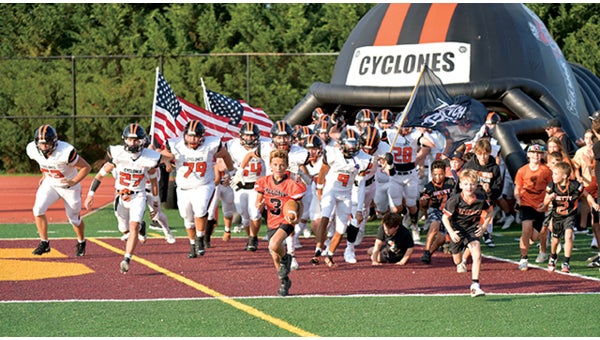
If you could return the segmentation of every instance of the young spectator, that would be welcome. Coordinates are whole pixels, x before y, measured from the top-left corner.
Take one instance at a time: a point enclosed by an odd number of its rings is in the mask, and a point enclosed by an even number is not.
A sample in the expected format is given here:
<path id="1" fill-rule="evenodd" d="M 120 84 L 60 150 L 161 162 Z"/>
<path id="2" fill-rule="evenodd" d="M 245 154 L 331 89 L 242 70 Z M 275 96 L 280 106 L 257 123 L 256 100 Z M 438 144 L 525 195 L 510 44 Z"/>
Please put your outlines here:
<path id="1" fill-rule="evenodd" d="M 410 258 L 413 252 L 414 244 L 411 234 L 402 224 L 402 216 L 397 213 L 389 212 L 384 215 L 382 219 L 382 223 L 379 227 L 375 241 L 374 246 L 368 249 L 367 253 L 371 256 L 372 265 L 380 265 L 383 263 L 391 263 L 399 265 L 406 265 Z"/>
<path id="2" fill-rule="evenodd" d="M 577 150 L 572 160 L 573 168 L 577 181 L 581 183 L 586 191 L 594 196 L 597 196 L 597 184 L 595 176 L 595 161 L 592 146 L 596 142 L 596 138 L 591 129 L 587 129 L 584 134 L 584 141 L 585 145 Z M 586 200 L 582 200 L 579 209 L 579 213 L 580 221 L 576 233 L 586 233 L 587 231 L 588 217 L 590 213 L 590 208 Z"/>
<path id="3" fill-rule="evenodd" d="M 270 167 L 272 175 L 265 176 L 260 178 L 256 181 L 255 189 L 258 193 L 256 200 L 256 205 L 259 211 L 261 211 L 266 208 L 269 245 L 269 250 L 281 284 L 278 290 L 278 296 L 287 296 L 292 283 L 288 276 L 290 272 L 292 263 L 292 256 L 286 253 L 286 248 L 283 244 L 286 239 L 294 232 L 294 226 L 298 221 L 302 208 L 302 197 L 306 190 L 305 185 L 300 181 L 293 180 L 288 169 L 288 154 L 287 150 L 275 149 L 270 152 L 269 158 L 270 162 Z M 283 208 L 288 200 L 293 200 L 297 202 L 299 208 L 293 219 L 283 214 Z"/>
<path id="4" fill-rule="evenodd" d="M 548 120 L 546 125 L 545 130 L 549 138 L 554 137 L 559 141 L 562 147 L 566 154 L 570 157 L 574 156 L 576 150 L 576 146 L 566 133 L 562 128 L 561 122 L 557 118 L 553 118 Z"/>
<path id="5" fill-rule="evenodd" d="M 552 182 L 552 171 L 545 165 L 541 163 L 545 150 L 544 146 L 537 144 L 533 144 L 528 147 L 527 152 L 527 156 L 530 161 L 518 170 L 515 179 L 515 188 L 514 193 L 517 203 L 520 207 L 520 211 L 522 224 L 522 231 L 520 239 L 520 256 L 519 269 L 523 271 L 528 270 L 528 253 L 530 245 L 530 240 L 534 242 L 538 240 L 543 227 L 544 217 L 543 202 L 547 185 Z M 547 253 L 541 249 L 535 263 L 542 263 L 546 261 L 548 257 Z M 546 242 L 544 238 L 541 242 Z"/>
<path id="6" fill-rule="evenodd" d="M 34 140 L 27 145 L 26 152 L 29 157 L 37 162 L 43 175 L 36 193 L 36 197 L 33 209 L 37 231 L 40 238 L 40 243 L 32 253 L 37 256 L 51 251 L 49 242 L 46 212 L 51 205 L 59 199 L 63 200 L 67 217 L 75 232 L 78 241 L 76 247 L 75 256 L 85 256 L 86 242 L 84 232 L 84 223 L 80 216 L 81 206 L 81 182 L 90 171 L 91 167 L 84 158 L 80 156 L 72 145 L 59 140 L 56 131 L 52 126 L 45 124 L 36 129 L 34 133 Z"/>
<path id="7" fill-rule="evenodd" d="M 427 234 L 424 253 L 420 260 L 426 264 L 431 263 L 431 255 L 440 247 L 444 244 L 446 236 L 445 229 L 441 225 L 442 215 L 442 211 L 449 196 L 455 189 L 456 183 L 452 177 L 446 177 L 446 163 L 442 160 L 435 160 L 432 164 L 432 180 L 426 184 L 421 194 L 420 202 L 423 209 L 427 211 L 428 220 L 430 225 Z"/>
<path id="8" fill-rule="evenodd" d="M 557 249 L 561 238 L 564 238 L 564 261 L 561 267 L 561 272 L 570 273 L 570 261 L 573 245 L 573 229 L 576 228 L 575 221 L 576 210 L 579 200 L 582 195 L 587 199 L 589 204 L 596 210 L 600 209 L 597 203 L 594 202 L 593 197 L 583 190 L 583 186 L 575 180 L 570 180 L 571 170 L 571 166 L 565 162 L 560 162 L 553 167 L 552 182 L 547 185 L 546 194 L 543 204 L 543 209 L 547 208 L 550 203 L 552 203 L 551 214 L 552 221 L 551 226 L 552 237 L 551 250 L 551 256 L 548 263 L 548 271 L 555 271 L 558 256 Z"/>
<path id="9" fill-rule="evenodd" d="M 502 192 L 502 179 L 499 165 L 496 163 L 496 159 L 491 156 L 492 146 L 489 139 L 483 138 L 477 141 L 473 149 L 475 156 L 463 166 L 463 171 L 467 169 L 475 170 L 478 176 L 478 185 L 477 189 L 479 193 L 483 194 L 491 205 L 494 206 L 496 201 L 500 196 Z M 483 236 L 484 242 L 489 247 L 495 247 L 492 237 L 492 232 L 493 224 L 487 226 Z"/>
<path id="10" fill-rule="evenodd" d="M 472 259 L 472 283 L 470 287 L 470 292 L 472 297 L 476 297 L 485 295 L 484 291 L 480 288 L 479 278 L 481 263 L 481 254 L 479 238 L 481 237 L 490 219 L 493 207 L 488 204 L 486 197 L 476 191 L 479 181 L 479 177 L 476 171 L 469 169 L 465 169 L 460 174 L 459 183 L 461 192 L 453 195 L 447 201 L 443 211 L 442 221 L 451 239 L 450 248 L 454 262 L 457 266 L 457 272 L 463 272 L 459 269 L 466 269 L 466 265 L 462 259 L 462 252 L 467 248 L 470 250 Z"/>
<path id="11" fill-rule="evenodd" d="M 124 258 L 120 264 L 120 270 L 123 275 L 129 271 L 131 258 L 138 243 L 146 241 L 146 230 L 143 218 L 145 212 L 147 196 L 145 188 L 146 175 L 151 180 L 151 195 L 154 196 L 153 201 L 158 201 L 158 194 L 157 173 L 161 155 L 156 151 L 145 148 L 146 133 L 139 124 L 134 123 L 127 125 L 122 134 L 123 145 L 110 145 L 107 150 L 107 161 L 95 177 L 85 200 L 85 206 L 87 210 L 92 209 L 94 193 L 99 186 L 104 176 L 112 172 L 115 176 L 115 188 L 117 192 L 114 203 L 114 212 L 118 222 L 118 227 L 121 232 L 128 235 Z"/>

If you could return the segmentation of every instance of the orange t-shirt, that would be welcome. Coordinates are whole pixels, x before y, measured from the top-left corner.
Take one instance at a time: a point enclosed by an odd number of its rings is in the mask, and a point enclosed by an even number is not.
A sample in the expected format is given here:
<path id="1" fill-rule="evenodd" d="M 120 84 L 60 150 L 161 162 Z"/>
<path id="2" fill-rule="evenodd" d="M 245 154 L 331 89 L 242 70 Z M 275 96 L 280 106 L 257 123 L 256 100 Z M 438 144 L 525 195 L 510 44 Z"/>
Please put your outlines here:
<path id="1" fill-rule="evenodd" d="M 528 163 L 519 169 L 514 180 L 515 185 L 520 188 L 519 195 L 520 193 L 521 206 L 528 206 L 537 209 L 542 204 L 546 194 L 546 187 L 552 180 L 552 172 L 545 164 L 540 164 L 538 169 L 534 171 L 531 170 Z"/>
<path id="2" fill-rule="evenodd" d="M 278 228 L 282 224 L 288 223 L 284 218 L 282 211 L 284 204 L 289 200 L 294 200 L 298 201 L 302 199 L 306 190 L 306 186 L 302 182 L 293 180 L 290 177 L 289 172 L 287 172 L 282 181 L 278 182 L 275 181 L 273 175 L 264 176 L 258 179 L 255 184 L 255 190 L 263 196 L 268 213 L 267 218 L 267 226 L 269 230 Z"/>

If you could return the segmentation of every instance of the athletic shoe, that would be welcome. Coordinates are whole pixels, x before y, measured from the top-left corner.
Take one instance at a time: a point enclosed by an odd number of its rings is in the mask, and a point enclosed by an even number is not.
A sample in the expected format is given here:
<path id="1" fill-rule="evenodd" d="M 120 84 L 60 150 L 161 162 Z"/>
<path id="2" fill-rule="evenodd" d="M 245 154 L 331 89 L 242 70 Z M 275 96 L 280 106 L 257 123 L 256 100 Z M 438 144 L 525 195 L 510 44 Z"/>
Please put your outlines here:
<path id="1" fill-rule="evenodd" d="M 551 272 L 555 271 L 556 267 L 556 260 L 551 258 L 550 259 L 548 262 L 548 271 Z"/>
<path id="2" fill-rule="evenodd" d="M 231 238 L 231 231 L 224 231 L 223 238 L 221 239 L 226 242 L 230 240 Z"/>
<path id="3" fill-rule="evenodd" d="M 37 248 L 34 249 L 32 253 L 34 255 L 42 255 L 42 254 L 50 252 L 51 249 L 48 241 L 40 241 L 40 242 L 37 247 Z"/>
<path id="4" fill-rule="evenodd" d="M 357 263 L 356 257 L 354 251 L 349 249 L 350 248 L 346 248 L 344 254 L 344 259 L 346 263 L 350 263 L 353 264 Z"/>
<path id="5" fill-rule="evenodd" d="M 457 273 L 466 273 L 467 271 L 467 267 L 465 263 L 463 262 L 462 262 L 456 266 L 457 268 Z"/>
<path id="6" fill-rule="evenodd" d="M 511 227 L 512 223 L 515 221 L 515 217 L 513 215 L 509 215 L 505 220 L 504 223 L 501 228 L 503 230 L 505 230 Z"/>
<path id="7" fill-rule="evenodd" d="M 420 235 L 418 226 L 414 225 L 411 225 L 410 228 L 412 232 L 412 236 L 414 244 L 415 243 L 419 243 L 420 241 Z"/>
<path id="8" fill-rule="evenodd" d="M 129 270 L 129 263 L 128 259 L 125 259 L 121 261 L 120 266 L 120 271 L 122 274 L 126 274 Z"/>
<path id="9" fill-rule="evenodd" d="M 548 259 L 548 254 L 544 252 L 539 252 L 536 258 L 535 263 L 545 263 Z"/>
<path id="10" fill-rule="evenodd" d="M 262 240 L 265 241 L 269 241 L 268 234 L 265 234 L 265 235 Z"/>
<path id="11" fill-rule="evenodd" d="M 329 255 L 324 256 L 324 261 L 327 266 L 331 268 L 336 266 L 336 264 L 333 259 L 333 255 L 327 254 Z"/>
<path id="12" fill-rule="evenodd" d="M 172 244 L 176 243 L 176 239 L 175 238 L 172 234 L 172 232 L 171 234 L 170 232 L 165 235 L 165 239 L 168 244 Z"/>
<path id="13" fill-rule="evenodd" d="M 491 248 L 495 247 L 495 245 L 491 236 L 488 232 L 484 232 L 483 237 L 484 242 L 486 245 L 487 246 Z"/>
<path id="14" fill-rule="evenodd" d="M 253 251 L 253 252 L 257 250 L 258 242 L 258 238 L 256 237 L 249 237 L 248 240 L 245 250 L 249 251 Z"/>
<path id="15" fill-rule="evenodd" d="M 591 242 L 591 249 L 598 249 L 598 243 L 596 238 L 594 236 Z"/>
<path id="16" fill-rule="evenodd" d="M 120 239 L 123 241 L 127 241 L 129 237 L 129 236 L 130 235 L 128 231 L 127 233 L 123 234 Z"/>
<path id="17" fill-rule="evenodd" d="M 204 242 L 205 248 L 212 248 L 211 241 L 211 236 L 210 236 L 207 234 L 205 234 L 204 237 Z"/>
<path id="18" fill-rule="evenodd" d="M 82 242 L 77 242 L 75 255 L 76 257 L 83 256 L 85 255 L 86 247 L 86 242 L 85 240 Z"/>
<path id="19" fill-rule="evenodd" d="M 299 265 L 295 257 L 293 255 L 292 258 L 290 269 L 293 271 L 297 270 L 299 269 Z"/>
<path id="20" fill-rule="evenodd" d="M 587 234 L 587 228 L 584 228 L 578 227 L 574 230 L 574 234 Z"/>
<path id="21" fill-rule="evenodd" d="M 151 222 L 148 228 L 153 230 L 162 231 L 162 227 L 160 226 L 159 222 L 155 220 L 151 220 Z"/>
<path id="22" fill-rule="evenodd" d="M 431 253 L 427 250 L 426 250 L 421 258 L 421 262 L 425 264 L 430 264 L 431 262 Z"/>
<path id="23" fill-rule="evenodd" d="M 140 228 L 138 233 L 138 237 L 139 241 L 143 244 L 145 243 L 147 239 L 146 230 L 146 222 L 144 221 L 143 220 L 140 224 Z"/>
<path id="24" fill-rule="evenodd" d="M 471 297 L 475 298 L 473 297 L 485 296 L 485 292 L 480 288 L 479 284 L 473 283 L 470 288 L 470 291 Z"/>
<path id="25" fill-rule="evenodd" d="M 319 249 L 317 250 L 316 250 L 314 255 L 312 259 L 311 260 L 311 264 L 315 265 L 315 266 L 319 264 L 320 262 L 319 258 L 321 255 L 321 250 Z"/>
<path id="26" fill-rule="evenodd" d="M 527 271 L 528 269 L 528 260 L 526 259 L 521 259 L 519 263 L 518 269 L 522 271 Z"/>
<path id="27" fill-rule="evenodd" d="M 239 226 L 235 226 L 233 229 L 233 232 L 236 233 L 241 233 L 244 229 L 245 228 L 241 225 L 237 225 Z"/>
<path id="28" fill-rule="evenodd" d="M 190 249 L 187 257 L 190 258 L 196 258 L 197 256 L 196 249 L 196 245 L 194 244 L 190 244 Z"/>
<path id="29" fill-rule="evenodd" d="M 570 267 L 569 263 L 564 262 L 561 266 L 561 272 L 566 273 L 570 273 Z"/>
<path id="30" fill-rule="evenodd" d="M 205 254 L 205 250 L 204 237 L 196 237 L 195 240 L 195 244 L 196 252 L 197 254 L 202 256 Z"/>
<path id="31" fill-rule="evenodd" d="M 600 260 L 598 259 L 594 260 L 596 261 L 591 262 L 586 266 L 589 268 L 600 268 Z"/>
<path id="32" fill-rule="evenodd" d="M 311 236 L 311 231 L 308 227 L 304 229 L 303 233 L 303 237 L 306 238 L 310 238 Z"/>
<path id="33" fill-rule="evenodd" d="M 288 277 L 289 272 L 291 271 L 291 267 L 292 257 L 290 254 L 285 254 L 280 260 L 280 265 L 278 271 L 278 276 L 280 280 L 282 280 Z"/>
<path id="34" fill-rule="evenodd" d="M 292 284 L 292 281 L 288 278 L 290 277 L 287 277 L 281 280 L 281 284 L 278 290 L 278 296 L 284 297 L 288 295 L 289 294 L 289 290 Z"/>

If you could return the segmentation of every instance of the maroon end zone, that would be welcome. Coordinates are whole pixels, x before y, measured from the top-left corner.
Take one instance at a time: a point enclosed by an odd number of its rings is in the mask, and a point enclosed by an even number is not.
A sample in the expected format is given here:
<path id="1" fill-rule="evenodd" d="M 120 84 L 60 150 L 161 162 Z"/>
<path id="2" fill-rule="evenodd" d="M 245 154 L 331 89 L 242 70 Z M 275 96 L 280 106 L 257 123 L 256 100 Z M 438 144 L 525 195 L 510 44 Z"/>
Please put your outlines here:
<path id="1" fill-rule="evenodd" d="M 165 275 L 136 261 L 132 261 L 130 272 L 124 275 L 119 272 L 119 266 L 122 256 L 88 240 L 87 255 L 82 258 L 74 258 L 74 240 L 51 240 L 52 248 L 66 254 L 67 258 L 57 259 L 44 256 L 22 259 L 25 271 L 27 261 L 40 261 L 52 266 L 52 262 L 81 263 L 92 269 L 93 273 L 67 277 L 25 281 L 0 281 L 0 301 L 37 300 L 198 298 L 210 296 L 198 289 L 177 280 L 178 275 L 230 297 L 263 296 L 275 296 L 279 283 L 264 241 L 259 241 L 259 249 L 256 253 L 243 251 L 246 240 L 242 238 L 234 238 L 228 242 L 215 238 L 204 256 L 193 259 L 187 259 L 189 245 L 186 239 L 178 237 L 176 245 L 169 245 L 161 238 L 152 238 L 135 252 L 142 258 L 175 274 L 176 279 Z M 343 250 L 336 256 L 338 267 L 331 269 L 322 264 L 315 267 L 308 263 L 313 254 L 312 240 L 300 240 L 306 246 L 295 253 L 301 268 L 289 274 L 293 282 L 289 296 L 314 295 L 391 294 L 467 294 L 471 279 L 471 273 L 457 274 L 450 255 L 435 253 L 430 266 L 419 262 L 423 246 L 417 246 L 409 264 L 403 267 L 392 265 L 372 266 L 366 255 L 366 247 L 374 242 L 371 236 L 357 250 L 358 263 L 353 265 L 343 262 Z M 519 271 L 516 264 L 484 258 L 480 280 L 482 288 L 489 294 L 509 293 L 600 293 L 599 281 L 532 268 L 525 272 Z M 0 248 L 34 248 L 37 241 L 14 241 L 0 240 Z M 102 241 L 122 250 L 125 244 L 120 239 L 102 239 Z"/>

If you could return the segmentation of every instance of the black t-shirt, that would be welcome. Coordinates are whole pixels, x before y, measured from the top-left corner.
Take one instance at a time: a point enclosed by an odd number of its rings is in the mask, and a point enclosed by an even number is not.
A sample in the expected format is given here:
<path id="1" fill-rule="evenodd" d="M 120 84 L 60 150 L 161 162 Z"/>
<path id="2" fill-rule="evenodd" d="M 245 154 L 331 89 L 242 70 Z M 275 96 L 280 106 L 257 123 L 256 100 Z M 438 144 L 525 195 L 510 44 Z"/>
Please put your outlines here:
<path id="1" fill-rule="evenodd" d="M 549 194 L 556 193 L 556 197 L 552 201 L 552 208 L 551 213 L 552 217 L 555 221 L 564 219 L 575 216 L 577 212 L 578 201 L 583 192 L 583 186 L 577 180 L 569 180 L 566 186 L 562 188 L 554 182 L 549 183 L 545 191 Z"/>
<path id="2" fill-rule="evenodd" d="M 398 255 L 404 255 L 408 249 L 414 247 L 414 242 L 411 233 L 404 226 L 400 226 L 395 234 L 391 236 L 387 236 L 384 231 L 383 225 L 380 225 L 377 234 L 376 238 L 384 242 L 390 249 L 390 250 Z"/>
<path id="3" fill-rule="evenodd" d="M 462 230 L 468 232 L 473 232 L 477 230 L 479 224 L 482 211 L 488 210 L 490 206 L 484 196 L 478 193 L 475 194 L 475 199 L 471 202 L 466 202 L 462 197 L 462 193 L 456 193 L 450 197 L 446 203 L 443 213 L 450 217 L 450 221 L 453 229 L 457 231 Z"/>
<path id="4" fill-rule="evenodd" d="M 435 185 L 432 181 L 427 183 L 422 190 L 421 195 L 430 199 L 430 208 L 443 209 L 444 206 L 448 198 L 454 191 L 456 184 L 453 178 L 446 177 L 444 181 L 441 186 Z"/>

